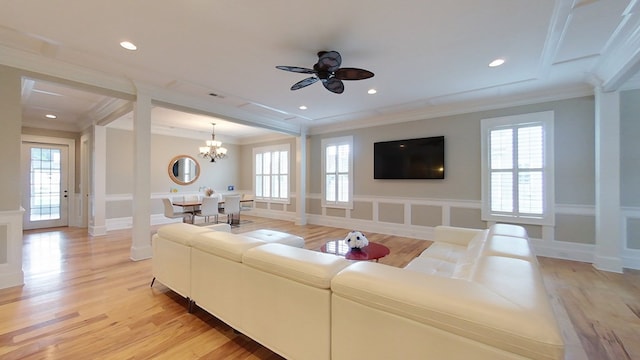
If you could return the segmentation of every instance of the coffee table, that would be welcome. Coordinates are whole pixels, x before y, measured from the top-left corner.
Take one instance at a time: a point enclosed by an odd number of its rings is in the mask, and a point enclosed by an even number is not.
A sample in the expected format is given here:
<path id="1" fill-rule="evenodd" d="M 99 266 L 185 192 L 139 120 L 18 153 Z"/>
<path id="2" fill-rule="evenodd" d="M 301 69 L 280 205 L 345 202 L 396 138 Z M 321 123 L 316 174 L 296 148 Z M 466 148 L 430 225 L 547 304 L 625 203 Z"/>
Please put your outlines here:
<path id="1" fill-rule="evenodd" d="M 343 256 L 349 260 L 374 260 L 377 262 L 381 258 L 389 254 L 391 249 L 379 243 L 369 242 L 368 246 L 358 249 L 350 249 L 341 238 L 340 240 L 331 240 L 322 245 L 320 249 L 323 252 Z"/>

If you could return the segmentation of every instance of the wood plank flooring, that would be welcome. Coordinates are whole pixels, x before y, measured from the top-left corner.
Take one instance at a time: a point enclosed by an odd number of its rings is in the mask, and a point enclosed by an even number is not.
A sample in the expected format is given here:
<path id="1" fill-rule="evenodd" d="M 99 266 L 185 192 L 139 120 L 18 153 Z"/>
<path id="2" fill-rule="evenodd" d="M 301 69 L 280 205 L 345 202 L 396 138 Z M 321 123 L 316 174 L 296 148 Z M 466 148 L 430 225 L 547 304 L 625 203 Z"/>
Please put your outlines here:
<path id="1" fill-rule="evenodd" d="M 241 334 L 236 334 L 230 327 L 198 308 L 192 314 L 187 313 L 187 301 L 157 282 L 151 289 L 151 260 L 134 262 L 129 259 L 131 232 L 127 230 L 110 232 L 107 236 L 93 237 L 87 235 L 86 229 L 58 228 L 24 232 L 24 286 L 0 290 L 0 359 L 282 359 L 277 355 Z M 567 359 L 640 359 L 640 271 L 627 270 L 623 275 L 597 271 L 589 264 L 540 257 L 543 276 L 567 343 Z M 348 230 L 314 225 L 297 226 L 292 223 L 243 215 L 243 223 L 231 231 L 238 233 L 263 228 L 285 231 L 304 237 L 307 248 L 317 250 L 326 240 L 343 238 Z M 402 267 L 429 246 L 430 242 L 394 236 L 366 233 L 369 240 L 386 244 L 392 253 L 379 261 L 392 266 Z"/>

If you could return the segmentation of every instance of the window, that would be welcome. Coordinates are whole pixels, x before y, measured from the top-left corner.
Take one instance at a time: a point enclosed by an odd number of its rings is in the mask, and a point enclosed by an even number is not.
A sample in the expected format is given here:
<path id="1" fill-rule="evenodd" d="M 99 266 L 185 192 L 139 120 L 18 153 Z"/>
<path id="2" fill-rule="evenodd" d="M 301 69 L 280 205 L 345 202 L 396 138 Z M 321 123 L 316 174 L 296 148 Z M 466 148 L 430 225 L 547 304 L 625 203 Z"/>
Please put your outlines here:
<path id="1" fill-rule="evenodd" d="M 488 221 L 501 221 L 530 224 L 553 225 L 554 221 L 553 204 L 554 198 L 553 167 L 553 111 L 482 120 L 482 219 Z"/>
<path id="2" fill-rule="evenodd" d="M 290 147 L 288 143 L 284 145 L 274 146 L 258 148 L 254 148 L 253 152 L 254 162 L 254 185 L 255 195 L 258 199 L 281 202 L 289 202 L 289 161 Z"/>
<path id="3" fill-rule="evenodd" d="M 322 141 L 322 159 L 323 177 L 322 181 L 323 193 L 323 206 L 328 207 L 347 208 L 351 209 L 353 206 L 353 163 L 352 158 L 353 138 L 349 136 L 347 137 L 324 139 Z"/>

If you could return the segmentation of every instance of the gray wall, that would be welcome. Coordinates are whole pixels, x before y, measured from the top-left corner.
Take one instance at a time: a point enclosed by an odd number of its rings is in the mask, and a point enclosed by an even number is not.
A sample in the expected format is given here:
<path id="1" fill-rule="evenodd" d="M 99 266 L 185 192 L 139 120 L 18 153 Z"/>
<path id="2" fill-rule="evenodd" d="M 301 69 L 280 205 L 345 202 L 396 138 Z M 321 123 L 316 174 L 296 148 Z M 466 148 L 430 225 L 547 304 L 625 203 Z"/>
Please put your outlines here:
<path id="1" fill-rule="evenodd" d="M 594 97 L 584 97 L 572 99 L 457 115 L 312 136 L 309 142 L 309 194 L 321 194 L 321 139 L 349 135 L 354 136 L 354 194 L 356 198 L 383 197 L 453 201 L 481 201 L 481 138 L 480 125 L 481 119 L 552 110 L 555 115 L 555 184 L 556 204 L 583 206 L 594 206 L 595 196 L 595 136 Z M 445 135 L 445 166 L 446 178 L 442 180 L 373 180 L 373 143 L 383 141 L 434 136 Z M 557 218 L 556 239 L 591 244 L 595 242 L 593 215 L 575 214 L 559 214 Z M 411 204 L 411 225 L 434 226 L 442 223 L 441 207 Z M 485 223 L 480 220 L 480 209 L 465 207 L 452 207 L 449 212 L 451 225 L 467 227 L 486 227 Z M 405 208 L 396 204 L 378 203 L 378 221 L 395 224 L 403 223 Z M 357 219 L 372 220 L 371 202 L 356 202 L 353 214 Z M 532 226 L 527 229 L 533 237 L 542 236 L 542 229 L 538 226 Z M 310 213 L 321 214 L 318 201 L 308 203 Z M 342 214 L 330 211 L 329 216 L 342 216 Z"/>
<path id="2" fill-rule="evenodd" d="M 151 179 L 150 190 L 152 194 L 167 194 L 167 196 L 180 196 L 187 193 L 203 193 L 200 189 L 204 187 L 210 187 L 219 192 L 227 192 L 227 185 L 233 185 L 238 189 L 241 158 L 240 147 L 233 144 L 223 143 L 228 150 L 228 158 L 212 163 L 198 156 L 198 148 L 203 145 L 204 141 L 179 137 L 152 134 L 151 141 Z M 133 191 L 133 179 L 131 175 L 133 171 L 133 132 L 125 130 L 107 128 L 107 132 L 106 187 L 107 201 L 107 219 L 131 216 L 131 200 L 108 201 L 109 195 L 130 195 Z M 201 169 L 200 176 L 195 183 L 188 185 L 178 185 L 169 178 L 168 167 L 170 160 L 177 155 L 189 155 L 195 158 Z M 151 213 L 162 213 L 161 199 L 153 199 Z M 170 189 L 175 189 L 178 191 L 170 194 Z"/>
<path id="3" fill-rule="evenodd" d="M 621 155 L 621 206 L 627 206 L 640 207 L 640 103 L 640 90 L 635 90 L 621 93 Z"/>
<path id="4" fill-rule="evenodd" d="M 555 111 L 555 151 L 556 203 L 594 205 L 594 101 L 592 97 L 574 99 L 430 119 L 399 124 L 381 126 L 342 132 L 312 136 L 310 144 L 310 193 L 321 193 L 321 170 L 319 166 L 321 153 L 321 139 L 347 135 L 354 135 L 354 195 L 368 196 L 377 195 L 444 199 L 481 200 L 480 120 L 487 118 L 551 110 Z M 445 158 L 446 178 L 442 180 L 373 180 L 373 142 L 433 136 L 445 135 Z"/>
<path id="5" fill-rule="evenodd" d="M 21 207 L 21 175 L 20 171 L 21 131 L 22 116 L 21 101 L 21 76 L 20 71 L 6 66 L 0 66 L 0 124 L 2 124 L 2 131 L 0 131 L 0 164 L 2 164 L 3 170 L 2 176 L 0 176 L 0 211 L 18 211 Z"/>
<path id="6" fill-rule="evenodd" d="M 640 90 L 621 92 L 620 104 L 621 116 L 621 203 L 622 207 L 631 207 L 636 208 L 640 207 L 640 94 Z M 640 250 L 640 215 L 637 210 L 625 218 L 626 233 L 627 241 L 627 247 L 631 249 Z"/>

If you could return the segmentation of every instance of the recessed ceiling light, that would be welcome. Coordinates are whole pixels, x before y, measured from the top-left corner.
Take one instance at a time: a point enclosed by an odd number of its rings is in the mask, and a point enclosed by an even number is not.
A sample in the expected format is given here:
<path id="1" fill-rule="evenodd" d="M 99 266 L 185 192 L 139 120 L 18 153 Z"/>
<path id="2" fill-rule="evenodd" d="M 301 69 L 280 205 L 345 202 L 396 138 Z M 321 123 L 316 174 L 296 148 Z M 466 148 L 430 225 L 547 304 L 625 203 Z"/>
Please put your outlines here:
<path id="1" fill-rule="evenodd" d="M 133 50 L 137 50 L 137 46 L 134 44 L 128 41 L 122 41 L 121 43 L 120 41 L 120 46 L 128 50 L 135 51 Z"/>
<path id="2" fill-rule="evenodd" d="M 503 65 L 505 62 L 505 60 L 501 58 L 498 58 L 489 63 L 488 67 L 497 67 Z"/>
<path id="3" fill-rule="evenodd" d="M 372 88 L 373 89 L 369 89 L 368 92 L 368 94 L 376 94 L 377 92 L 377 90 Z"/>
<path id="4" fill-rule="evenodd" d="M 298 107 L 300 108 L 298 109 L 302 110 L 306 110 L 307 108 L 308 107 L 303 105 Z"/>
<path id="5" fill-rule="evenodd" d="M 56 119 L 57 117 L 56 115 L 52 114 L 46 114 L 45 117 L 49 119 Z"/>

